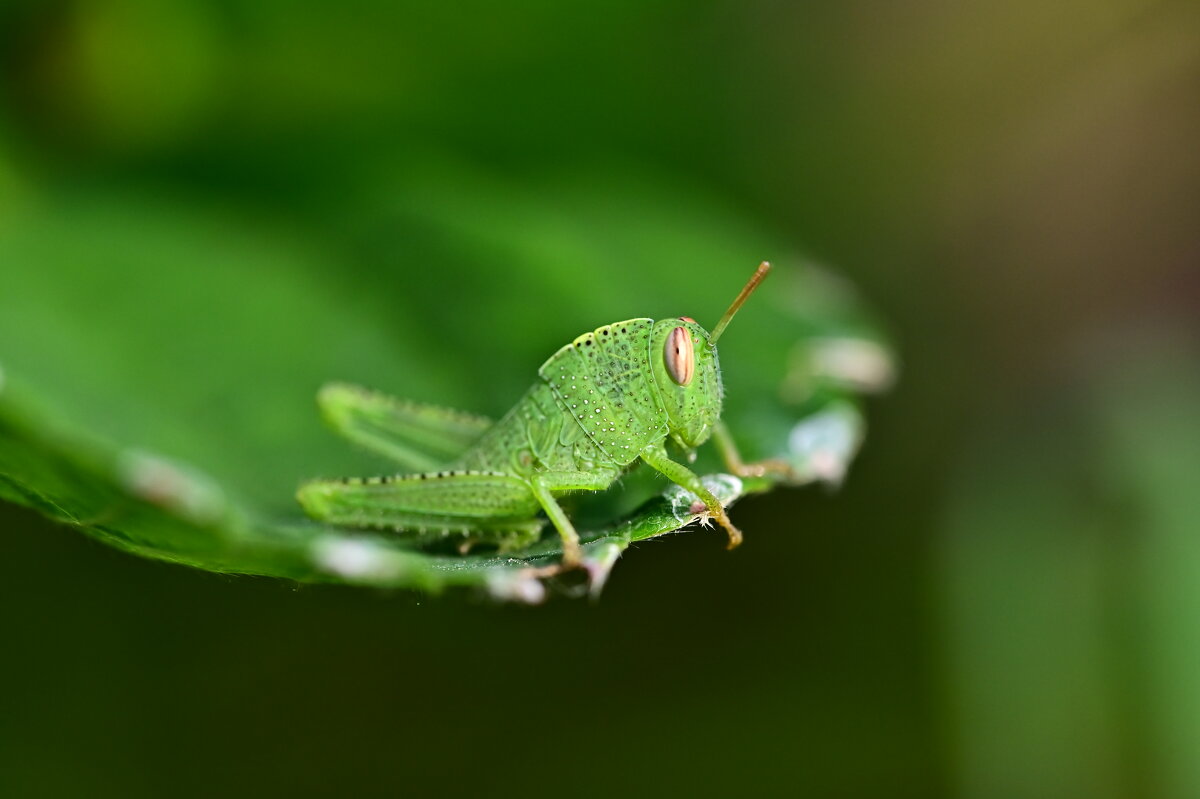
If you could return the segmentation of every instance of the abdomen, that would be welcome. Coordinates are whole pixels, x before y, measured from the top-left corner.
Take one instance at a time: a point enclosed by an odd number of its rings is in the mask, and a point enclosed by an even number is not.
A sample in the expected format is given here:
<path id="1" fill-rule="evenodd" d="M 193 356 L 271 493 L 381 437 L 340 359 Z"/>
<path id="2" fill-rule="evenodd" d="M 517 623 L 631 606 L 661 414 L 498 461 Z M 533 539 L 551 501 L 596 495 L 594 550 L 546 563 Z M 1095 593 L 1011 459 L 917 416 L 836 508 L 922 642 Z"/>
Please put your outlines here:
<path id="1" fill-rule="evenodd" d="M 544 381 L 538 380 L 503 418 L 496 422 L 453 467 L 459 469 L 498 471 L 525 476 L 541 471 L 588 472 L 599 466 L 612 466 L 612 462 L 594 443 L 575 419 L 567 415 L 551 389 Z"/>

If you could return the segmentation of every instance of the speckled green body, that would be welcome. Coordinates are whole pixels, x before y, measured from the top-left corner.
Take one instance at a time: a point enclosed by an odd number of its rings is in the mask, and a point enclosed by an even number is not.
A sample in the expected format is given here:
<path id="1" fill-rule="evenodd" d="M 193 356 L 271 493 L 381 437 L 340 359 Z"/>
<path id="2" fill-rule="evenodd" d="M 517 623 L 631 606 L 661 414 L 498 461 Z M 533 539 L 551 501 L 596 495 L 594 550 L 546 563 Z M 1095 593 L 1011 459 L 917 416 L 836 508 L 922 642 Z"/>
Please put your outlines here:
<path id="1" fill-rule="evenodd" d="M 490 428 L 456 463 L 455 468 L 506 471 L 525 476 L 540 472 L 567 472 L 620 471 L 634 463 L 647 445 L 665 440 L 672 432 L 668 406 L 675 410 L 677 419 L 694 424 L 676 424 L 679 445 L 688 450 L 706 441 L 720 413 L 721 389 L 716 354 L 707 348 L 705 331 L 693 322 L 674 320 L 657 323 L 649 319 L 634 319 L 607 325 L 580 336 L 549 358 L 538 371 L 539 379 L 504 418 Z M 665 371 L 657 375 L 651 353 L 662 350 L 667 333 L 677 327 L 690 328 L 698 358 L 703 358 L 691 387 L 676 386 Z"/>
<path id="2" fill-rule="evenodd" d="M 663 445 L 670 439 L 686 455 L 710 437 L 720 418 L 722 392 L 717 356 L 704 329 L 690 319 L 630 319 L 583 334 L 549 358 L 539 370 L 536 382 L 503 418 L 494 424 L 463 414 L 395 400 L 350 387 L 332 386 L 321 394 L 326 417 L 347 436 L 422 472 L 394 476 L 311 482 L 302 487 L 297 497 L 310 516 L 342 525 L 391 529 L 422 541 L 458 535 L 470 543 L 485 542 L 508 548 L 526 545 L 538 535 L 545 521 L 537 516 L 542 509 L 563 535 L 566 554 L 579 551 L 574 529 L 553 497 L 579 490 L 604 490 L 639 458 L 699 495 L 715 514 L 724 511 L 691 471 L 669 459 Z M 685 386 L 672 379 L 663 354 L 673 330 L 685 330 L 694 352 L 694 372 Z M 458 457 L 444 457 L 458 448 Z"/>

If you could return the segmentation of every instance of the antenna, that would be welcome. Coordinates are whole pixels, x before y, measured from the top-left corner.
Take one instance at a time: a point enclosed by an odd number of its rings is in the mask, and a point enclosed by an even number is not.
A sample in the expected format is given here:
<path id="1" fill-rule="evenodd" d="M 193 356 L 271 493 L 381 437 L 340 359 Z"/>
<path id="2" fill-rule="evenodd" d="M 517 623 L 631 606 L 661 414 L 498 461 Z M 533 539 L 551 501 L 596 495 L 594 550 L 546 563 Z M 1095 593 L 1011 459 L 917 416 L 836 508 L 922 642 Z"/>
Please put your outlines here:
<path id="1" fill-rule="evenodd" d="M 714 346 L 717 340 L 721 335 L 733 317 L 751 294 L 766 276 L 770 269 L 770 262 L 764 261 L 759 264 L 755 272 L 729 307 L 709 336 L 709 345 Z"/>

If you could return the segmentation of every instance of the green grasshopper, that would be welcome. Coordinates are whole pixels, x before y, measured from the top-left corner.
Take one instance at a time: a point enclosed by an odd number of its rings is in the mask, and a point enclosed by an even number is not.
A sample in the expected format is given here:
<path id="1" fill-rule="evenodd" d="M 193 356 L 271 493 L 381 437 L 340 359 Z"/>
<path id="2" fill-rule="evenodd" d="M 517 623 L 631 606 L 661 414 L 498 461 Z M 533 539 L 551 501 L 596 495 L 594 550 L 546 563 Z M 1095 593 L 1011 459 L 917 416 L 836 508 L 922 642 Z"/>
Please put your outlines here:
<path id="1" fill-rule="evenodd" d="M 723 394 L 716 344 L 731 319 L 768 272 L 769 264 L 763 261 L 710 334 L 689 317 L 656 321 L 644 318 L 616 322 L 583 334 L 551 356 L 539 369 L 537 382 L 498 423 L 460 412 L 395 399 L 343 384 L 326 385 L 317 398 L 327 422 L 353 441 L 399 462 L 410 472 L 393 476 L 310 481 L 301 487 L 296 498 L 311 517 L 341 526 L 391 529 L 424 543 L 461 535 L 466 547 L 476 543 L 498 544 L 502 552 L 526 546 L 537 539 L 545 522 L 537 513 L 543 511 L 563 539 L 562 569 L 581 565 L 580 537 L 556 498 L 568 492 L 606 489 L 639 460 L 698 497 L 691 512 L 706 513 L 727 531 L 731 549 L 743 540 L 721 503 L 695 473 L 669 456 L 664 444 L 670 439 L 691 462 L 698 446 L 713 437 L 731 471 L 743 476 L 764 474 L 772 464 L 744 464 L 720 418 Z"/>

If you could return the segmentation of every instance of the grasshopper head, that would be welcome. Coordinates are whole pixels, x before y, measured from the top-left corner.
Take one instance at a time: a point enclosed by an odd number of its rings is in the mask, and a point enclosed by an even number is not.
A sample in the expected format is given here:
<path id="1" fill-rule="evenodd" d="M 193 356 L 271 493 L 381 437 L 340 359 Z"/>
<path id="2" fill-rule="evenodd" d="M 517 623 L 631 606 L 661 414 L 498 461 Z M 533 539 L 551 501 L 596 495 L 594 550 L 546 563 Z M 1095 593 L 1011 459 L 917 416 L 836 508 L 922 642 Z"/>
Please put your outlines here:
<path id="1" fill-rule="evenodd" d="M 763 261 L 710 334 L 689 317 L 656 322 L 651 331 L 650 354 L 655 386 L 666 410 L 671 437 L 685 449 L 693 449 L 708 439 L 721 416 L 723 393 L 716 346 L 716 342 L 740 307 L 765 277 L 770 268 L 769 263 Z"/>
<path id="2" fill-rule="evenodd" d="M 710 343 L 709 333 L 689 317 L 657 321 L 651 331 L 650 354 L 655 387 L 667 412 L 670 435 L 685 449 L 695 448 L 708 439 L 721 414 L 722 386 L 716 349 Z"/>

